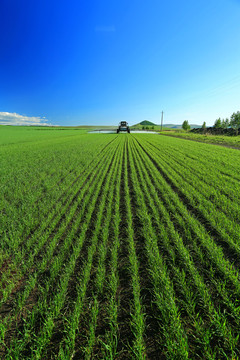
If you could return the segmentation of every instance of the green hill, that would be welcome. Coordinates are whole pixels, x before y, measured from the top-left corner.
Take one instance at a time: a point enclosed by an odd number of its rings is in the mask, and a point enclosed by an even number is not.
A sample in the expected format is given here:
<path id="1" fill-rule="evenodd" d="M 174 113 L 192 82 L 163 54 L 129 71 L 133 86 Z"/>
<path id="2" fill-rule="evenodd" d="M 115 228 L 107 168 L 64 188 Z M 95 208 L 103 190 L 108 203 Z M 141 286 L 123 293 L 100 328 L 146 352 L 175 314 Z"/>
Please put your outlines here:
<path id="1" fill-rule="evenodd" d="M 145 120 L 137 124 L 132 125 L 131 128 L 141 128 L 143 126 L 156 126 L 156 124 L 154 124 L 154 123 L 147 120 Z"/>
<path id="2" fill-rule="evenodd" d="M 139 123 L 140 125 L 149 126 L 153 126 L 157 125 L 147 120 L 145 120 Z"/>

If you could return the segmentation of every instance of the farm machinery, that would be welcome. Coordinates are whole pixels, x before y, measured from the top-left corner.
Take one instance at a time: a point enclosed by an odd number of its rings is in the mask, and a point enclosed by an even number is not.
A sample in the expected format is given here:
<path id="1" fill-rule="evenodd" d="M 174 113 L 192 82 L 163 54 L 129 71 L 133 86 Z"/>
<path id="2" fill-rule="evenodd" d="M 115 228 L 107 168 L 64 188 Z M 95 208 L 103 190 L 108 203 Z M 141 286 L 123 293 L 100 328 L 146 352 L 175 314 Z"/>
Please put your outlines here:
<path id="1" fill-rule="evenodd" d="M 119 124 L 117 131 L 117 133 L 121 132 L 125 132 L 130 133 L 130 127 L 129 127 L 127 122 L 125 121 L 121 121 Z"/>

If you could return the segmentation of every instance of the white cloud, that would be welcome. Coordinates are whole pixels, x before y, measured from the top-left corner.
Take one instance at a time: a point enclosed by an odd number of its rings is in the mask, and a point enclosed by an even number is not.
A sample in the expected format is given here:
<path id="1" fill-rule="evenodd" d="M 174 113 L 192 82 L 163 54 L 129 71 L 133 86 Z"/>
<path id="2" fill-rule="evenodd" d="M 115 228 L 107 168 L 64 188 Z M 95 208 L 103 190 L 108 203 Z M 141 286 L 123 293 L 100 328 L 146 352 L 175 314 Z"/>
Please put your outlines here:
<path id="1" fill-rule="evenodd" d="M 115 26 L 96 26 L 95 28 L 95 32 L 114 32 L 116 31 Z"/>
<path id="2" fill-rule="evenodd" d="M 15 113 L 4 112 L 0 112 L 0 125 L 32 125 L 43 126 L 52 125 L 46 122 L 49 121 L 44 117 L 31 117 L 22 115 Z"/>

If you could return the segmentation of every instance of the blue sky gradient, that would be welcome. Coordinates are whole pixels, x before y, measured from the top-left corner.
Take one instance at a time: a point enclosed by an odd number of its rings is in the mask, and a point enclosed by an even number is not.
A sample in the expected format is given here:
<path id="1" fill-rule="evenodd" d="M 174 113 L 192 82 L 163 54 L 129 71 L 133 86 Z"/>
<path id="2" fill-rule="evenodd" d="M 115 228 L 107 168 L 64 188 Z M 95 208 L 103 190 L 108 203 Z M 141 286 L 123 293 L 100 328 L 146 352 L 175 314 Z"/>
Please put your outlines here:
<path id="1" fill-rule="evenodd" d="M 44 122 L 61 125 L 115 125 L 121 120 L 127 120 L 131 125 L 146 119 L 159 124 L 162 110 L 164 111 L 164 122 L 180 124 L 186 119 L 195 124 L 202 124 L 204 120 L 211 126 L 218 117 L 229 117 L 235 111 L 240 110 L 240 49 L 239 45 L 240 29 L 240 2 L 235 0 L 167 1 L 110 1 L 102 0 L 96 1 L 74 0 L 70 1 L 54 0 L 2 0 L 0 4 L 0 112 L 16 113 L 26 117 L 44 118 Z"/>

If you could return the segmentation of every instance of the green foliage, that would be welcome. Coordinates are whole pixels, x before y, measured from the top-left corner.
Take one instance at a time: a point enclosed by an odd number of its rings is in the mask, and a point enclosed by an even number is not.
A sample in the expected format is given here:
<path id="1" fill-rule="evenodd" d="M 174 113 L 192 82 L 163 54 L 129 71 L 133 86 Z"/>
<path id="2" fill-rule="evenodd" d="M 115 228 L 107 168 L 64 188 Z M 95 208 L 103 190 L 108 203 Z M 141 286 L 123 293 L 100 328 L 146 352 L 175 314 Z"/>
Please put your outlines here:
<path id="1" fill-rule="evenodd" d="M 206 122 L 204 121 L 202 126 L 202 130 L 203 134 L 205 134 L 207 129 L 206 124 Z"/>
<path id="2" fill-rule="evenodd" d="M 236 132 L 236 135 L 238 135 L 238 133 L 240 126 L 240 113 L 238 110 L 237 112 L 232 114 L 231 117 L 230 123 L 232 128 L 234 128 Z"/>
<path id="3" fill-rule="evenodd" d="M 219 118 L 215 121 L 214 128 L 217 129 L 228 129 L 228 128 L 230 125 L 230 123 L 228 118 L 224 119 Z"/>
<path id="4" fill-rule="evenodd" d="M 184 120 L 184 121 L 182 125 L 182 129 L 186 131 L 190 129 L 190 124 L 189 126 L 188 120 Z"/>
<path id="5" fill-rule="evenodd" d="M 228 129 L 229 125 L 230 127 L 230 122 L 228 118 L 224 119 L 222 119 L 221 122 L 221 127 L 224 129 Z"/>
<path id="6" fill-rule="evenodd" d="M 222 122 L 220 118 L 216 119 L 216 120 L 214 124 L 214 126 L 217 130 L 218 129 L 222 127 Z"/>

